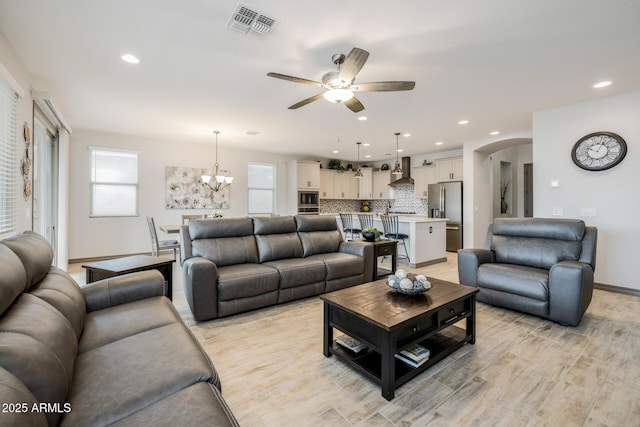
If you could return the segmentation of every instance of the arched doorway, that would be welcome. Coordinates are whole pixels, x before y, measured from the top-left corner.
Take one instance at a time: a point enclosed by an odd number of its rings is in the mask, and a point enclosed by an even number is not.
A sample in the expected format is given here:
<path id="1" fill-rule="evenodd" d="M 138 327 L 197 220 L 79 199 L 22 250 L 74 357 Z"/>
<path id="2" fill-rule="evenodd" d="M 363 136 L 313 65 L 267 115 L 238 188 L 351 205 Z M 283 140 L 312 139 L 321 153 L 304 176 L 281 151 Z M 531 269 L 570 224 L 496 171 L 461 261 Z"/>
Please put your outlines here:
<path id="1" fill-rule="evenodd" d="M 500 155 L 495 155 L 503 150 L 528 144 L 533 144 L 530 132 L 518 134 L 499 140 L 487 140 L 465 143 L 463 148 L 464 170 L 464 216 L 465 220 L 464 235 L 465 247 L 483 247 L 487 228 L 494 217 L 502 215 L 500 207 L 500 174 L 496 174 L 496 168 L 500 169 Z M 510 173 L 503 171 L 501 176 L 511 176 L 510 185 L 522 189 L 524 185 L 524 173 L 513 174 L 513 165 Z M 510 203 L 519 203 L 524 196 L 517 191 L 511 193 Z M 511 214 L 520 212 L 520 208 L 514 209 L 512 204 Z M 516 161 L 518 171 L 521 164 Z M 503 178 L 502 185 L 507 181 Z M 505 214 L 510 215 L 507 211 Z"/>

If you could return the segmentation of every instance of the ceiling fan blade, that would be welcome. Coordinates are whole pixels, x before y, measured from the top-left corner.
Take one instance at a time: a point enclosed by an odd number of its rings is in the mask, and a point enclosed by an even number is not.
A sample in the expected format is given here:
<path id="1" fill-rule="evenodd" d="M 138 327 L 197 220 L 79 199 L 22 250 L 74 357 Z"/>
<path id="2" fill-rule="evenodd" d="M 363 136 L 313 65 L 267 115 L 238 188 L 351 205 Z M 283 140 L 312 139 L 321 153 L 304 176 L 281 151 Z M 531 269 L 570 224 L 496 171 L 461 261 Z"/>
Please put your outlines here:
<path id="1" fill-rule="evenodd" d="M 348 100 L 343 103 L 349 108 L 349 109 L 355 113 L 359 112 L 365 109 L 365 108 L 361 102 L 354 96 Z"/>
<path id="2" fill-rule="evenodd" d="M 412 90 L 415 86 L 415 81 L 389 81 L 387 82 L 379 82 L 363 83 L 350 86 L 350 90 L 358 92 L 372 92 L 395 91 Z"/>
<path id="3" fill-rule="evenodd" d="M 353 48 L 344 61 L 340 66 L 339 78 L 343 81 L 347 82 L 351 82 L 362 68 L 369 56 L 369 52 L 359 48 Z"/>
<path id="4" fill-rule="evenodd" d="M 294 82 L 299 83 L 323 87 L 323 83 L 310 80 L 292 76 L 277 73 L 269 72 L 267 76 L 285 80 Z"/>
<path id="5" fill-rule="evenodd" d="M 322 98 L 324 93 L 320 93 L 309 98 L 303 100 L 295 104 L 291 105 L 288 109 L 297 109 L 310 103 Z"/>

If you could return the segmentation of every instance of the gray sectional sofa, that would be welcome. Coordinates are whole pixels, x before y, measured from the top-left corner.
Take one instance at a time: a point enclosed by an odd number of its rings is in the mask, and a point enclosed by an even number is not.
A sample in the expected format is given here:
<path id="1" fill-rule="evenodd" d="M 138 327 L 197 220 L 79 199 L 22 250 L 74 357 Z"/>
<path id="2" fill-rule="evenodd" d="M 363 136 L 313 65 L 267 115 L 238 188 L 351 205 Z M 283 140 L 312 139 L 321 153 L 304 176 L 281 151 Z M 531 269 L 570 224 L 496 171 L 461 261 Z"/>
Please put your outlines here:
<path id="1" fill-rule="evenodd" d="M 343 242 L 334 216 L 290 216 L 230 218 L 195 220 L 181 228 L 181 255 L 183 266 L 183 282 L 186 298 L 196 321 L 212 319 L 319 294 L 371 281 L 373 272 L 373 245 L 365 242 Z"/>
<path id="2" fill-rule="evenodd" d="M 105 425 L 202 426 L 233 426 L 238 425 L 221 395 L 219 379 L 213 365 L 170 302 L 163 294 L 164 280 L 159 271 L 145 271 L 96 282 L 82 288 L 63 270 L 51 266 L 53 251 L 45 239 L 33 232 L 25 232 L 0 241 L 0 402 L 0 426 L 101 426 Z"/>
<path id="3" fill-rule="evenodd" d="M 519 218 L 497 218 L 489 228 L 484 249 L 463 249 L 458 251 L 459 280 L 461 284 L 479 287 L 477 300 L 535 315 L 563 324 L 578 326 L 592 298 L 594 274 L 596 262 L 597 231 L 596 227 L 587 227 L 582 220 L 573 219 Z"/>

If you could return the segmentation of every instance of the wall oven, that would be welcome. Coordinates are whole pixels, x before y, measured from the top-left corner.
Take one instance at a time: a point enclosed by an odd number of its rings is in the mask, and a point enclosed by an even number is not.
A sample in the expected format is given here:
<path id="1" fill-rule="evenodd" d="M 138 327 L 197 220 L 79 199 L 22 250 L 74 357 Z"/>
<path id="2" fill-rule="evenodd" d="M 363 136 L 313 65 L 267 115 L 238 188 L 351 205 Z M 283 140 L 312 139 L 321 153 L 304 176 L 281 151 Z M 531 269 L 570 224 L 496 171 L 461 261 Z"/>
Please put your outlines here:
<path id="1" fill-rule="evenodd" d="M 315 215 L 319 214 L 319 191 L 298 191 L 298 211 L 297 209 L 299 215 Z"/>

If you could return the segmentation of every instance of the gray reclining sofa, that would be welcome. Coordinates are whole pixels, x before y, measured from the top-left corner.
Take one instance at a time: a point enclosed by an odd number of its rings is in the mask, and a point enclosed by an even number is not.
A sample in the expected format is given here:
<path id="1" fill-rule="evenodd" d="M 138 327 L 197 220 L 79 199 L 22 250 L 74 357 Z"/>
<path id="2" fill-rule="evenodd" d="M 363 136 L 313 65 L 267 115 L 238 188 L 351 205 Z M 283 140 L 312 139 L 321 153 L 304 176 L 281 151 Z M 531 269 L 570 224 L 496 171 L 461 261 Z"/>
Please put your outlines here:
<path id="1" fill-rule="evenodd" d="M 334 216 L 290 216 L 230 218 L 194 220 L 181 228 L 183 275 L 183 282 L 186 299 L 196 320 L 200 321 L 221 317 L 344 288 L 371 281 L 373 272 L 373 245 L 363 242 L 343 242 Z"/>
<path id="2" fill-rule="evenodd" d="M 99 281 L 82 288 L 64 271 L 52 266 L 53 252 L 46 240 L 33 232 L 25 232 L 0 241 L 0 380 L 0 426 L 128 426 L 233 426 L 238 424 L 221 396 L 219 379 L 211 362 L 167 298 L 163 296 L 164 279 L 158 271 L 146 271 Z"/>
<path id="3" fill-rule="evenodd" d="M 516 218 L 497 218 L 489 228 L 484 249 L 462 249 L 458 251 L 459 280 L 461 284 L 479 287 L 477 300 L 531 314 L 563 324 L 578 326 L 592 298 L 594 274 L 596 258 L 597 228 L 587 227 L 583 221 L 574 219 Z"/>

